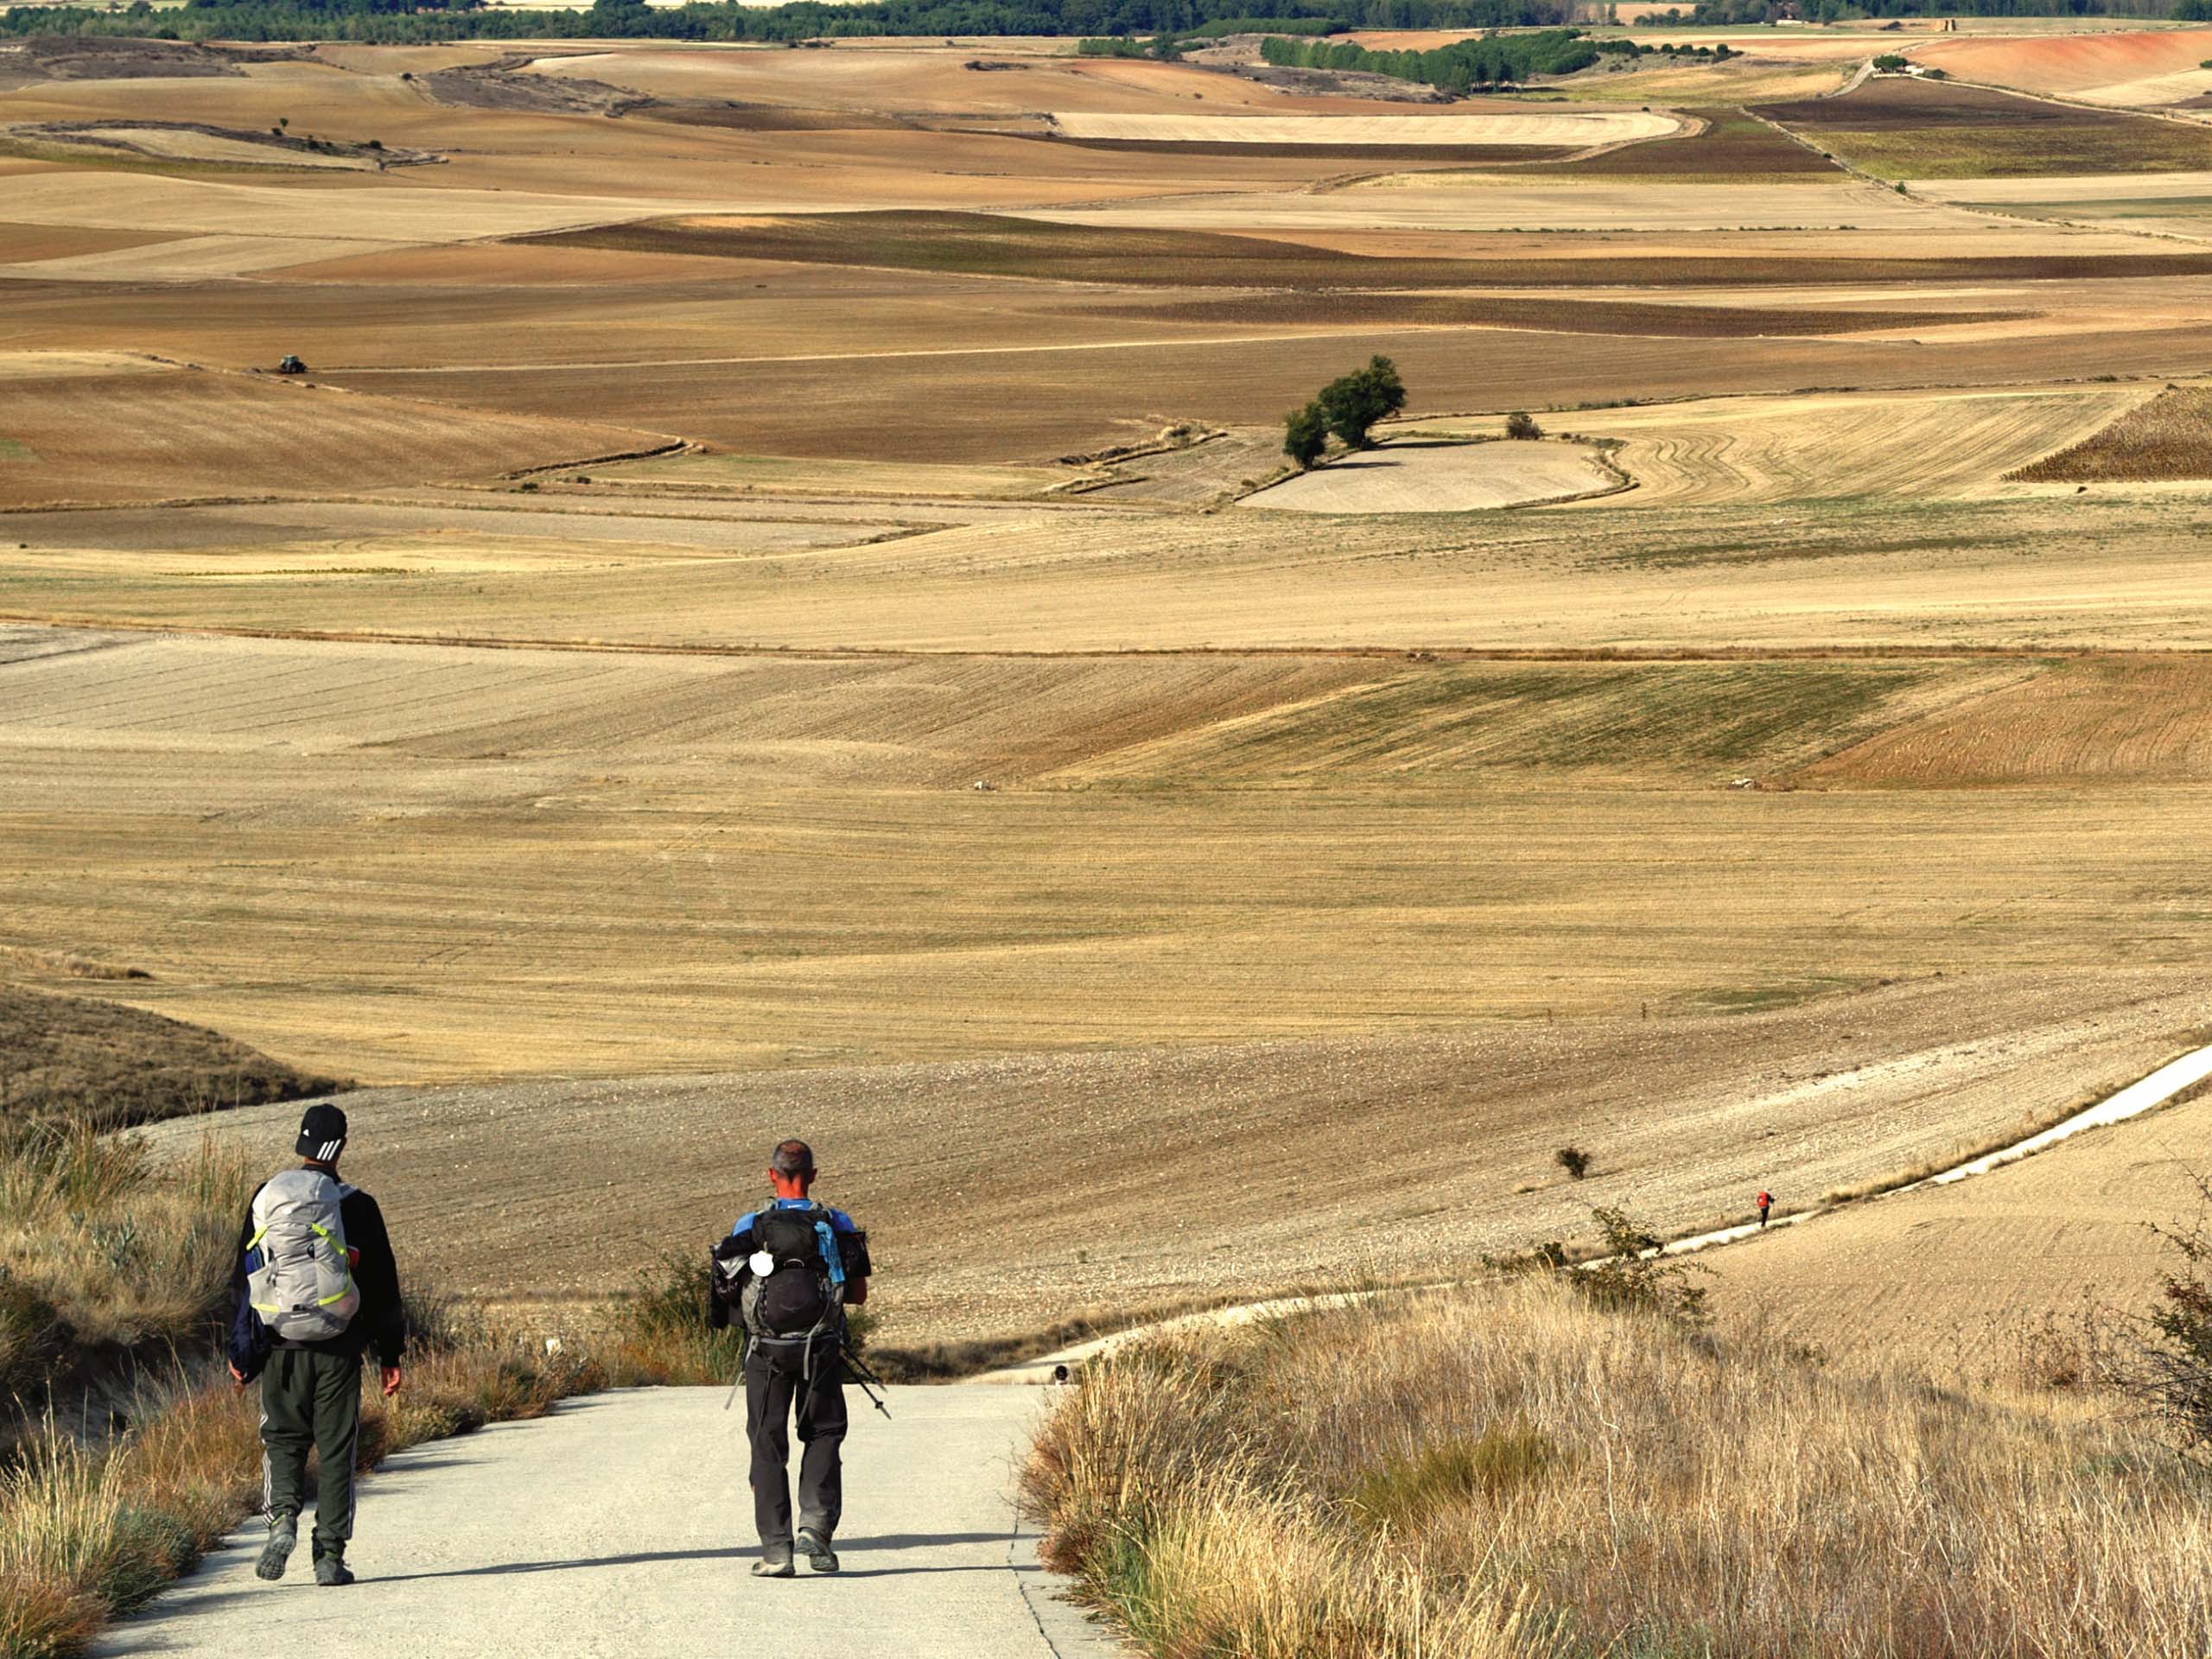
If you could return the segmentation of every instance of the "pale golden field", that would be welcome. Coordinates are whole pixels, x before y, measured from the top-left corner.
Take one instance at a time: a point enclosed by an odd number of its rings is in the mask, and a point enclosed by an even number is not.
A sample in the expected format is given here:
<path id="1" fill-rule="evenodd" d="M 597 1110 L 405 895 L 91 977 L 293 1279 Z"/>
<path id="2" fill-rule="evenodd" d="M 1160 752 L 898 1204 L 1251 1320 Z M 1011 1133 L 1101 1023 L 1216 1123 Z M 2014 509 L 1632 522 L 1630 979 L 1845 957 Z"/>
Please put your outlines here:
<path id="1" fill-rule="evenodd" d="M 569 1301 L 615 1292 L 644 1250 L 724 1225 L 752 1197 L 744 1146 L 804 1132 L 876 1236 L 895 1332 L 956 1336 L 1402 1266 L 1446 1275 L 1618 1202 L 1672 1231 L 1732 1216 L 1762 1185 L 1791 1203 L 1990 1140 L 2147 1070 L 2199 1029 L 2211 830 L 2212 482 L 2007 480 L 2135 419 L 2212 347 L 2212 251 L 2127 222 L 2067 223 L 2088 174 L 1884 189 L 1741 108 L 1834 92 L 1877 34 L 1840 32 L 1574 85 L 1564 101 L 1429 108 L 1271 87 L 1205 66 L 1073 59 L 1062 42 L 855 43 L 805 52 L 640 46 L 338 48 L 226 74 L 9 80 L 0 128 L 97 121 L 204 137 L 92 162 L 12 140 L 0 162 L 0 968 L 38 985 L 78 953 L 145 971 L 111 994 L 378 1089 L 359 1101 L 360 1166 L 427 1272 L 471 1294 Z M 1376 352 L 1395 359 L 1411 398 L 1382 448 L 1281 482 L 1281 416 Z M 421 164 L 287 169 L 240 138 L 278 122 Z M 930 1224 L 952 1198 L 985 1215 L 1020 1290 L 995 1296 Z M 2070 1274 L 2133 1287 L 2146 1258 L 2115 1245 L 2108 1260 L 2022 1273 L 2022 1312 Z M 1899 1201 L 1799 1230 L 1790 1250 L 1883 1225 Z M 2139 1158 L 2156 1119 L 2067 1151 Z M 1546 442 L 1489 442 L 1511 410 L 1537 414 Z M 1580 1185 L 1549 1162 L 1570 1141 L 1598 1160 Z M 1891 1295 L 1910 1297 L 1920 1258 L 1891 1252 Z M 1807 1331 L 1847 1300 L 1802 1289 Z"/>

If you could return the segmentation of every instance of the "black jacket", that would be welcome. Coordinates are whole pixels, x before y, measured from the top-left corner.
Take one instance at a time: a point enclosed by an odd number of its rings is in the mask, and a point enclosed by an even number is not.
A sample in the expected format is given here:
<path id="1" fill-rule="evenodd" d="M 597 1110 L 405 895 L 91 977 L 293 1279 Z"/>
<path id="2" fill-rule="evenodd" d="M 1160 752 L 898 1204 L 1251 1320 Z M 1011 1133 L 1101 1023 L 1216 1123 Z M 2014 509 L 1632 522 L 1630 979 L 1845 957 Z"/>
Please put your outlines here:
<path id="1" fill-rule="evenodd" d="M 251 1200 L 234 1252 L 232 1278 L 233 1309 L 227 1346 L 230 1361 L 249 1380 L 259 1373 L 272 1347 L 298 1348 L 359 1358 L 373 1345 L 379 1365 L 398 1366 L 405 1351 L 406 1325 L 395 1258 L 383 1217 L 376 1201 L 365 1192 L 345 1186 L 340 1201 L 340 1217 L 348 1247 L 359 1255 L 352 1271 L 361 1300 L 359 1310 L 340 1336 L 319 1342 L 295 1343 L 274 1340 L 251 1307 L 247 1293 L 246 1256 L 253 1230 Z"/>

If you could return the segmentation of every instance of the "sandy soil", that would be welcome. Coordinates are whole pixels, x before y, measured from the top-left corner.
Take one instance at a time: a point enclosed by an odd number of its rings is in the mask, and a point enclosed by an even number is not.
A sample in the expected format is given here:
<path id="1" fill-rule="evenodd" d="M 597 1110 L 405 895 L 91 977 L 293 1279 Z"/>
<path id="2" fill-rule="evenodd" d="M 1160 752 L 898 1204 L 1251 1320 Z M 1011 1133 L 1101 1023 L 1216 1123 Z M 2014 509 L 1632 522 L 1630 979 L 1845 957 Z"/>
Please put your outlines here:
<path id="1" fill-rule="evenodd" d="M 1240 505 L 1254 509 L 1322 513 L 1373 513 L 1455 512 L 1557 500 L 1615 488 L 1620 481 L 1582 447 L 1553 442 L 1439 444 L 1408 439 L 1387 442 L 1373 451 L 1347 455 L 1243 499 Z"/>

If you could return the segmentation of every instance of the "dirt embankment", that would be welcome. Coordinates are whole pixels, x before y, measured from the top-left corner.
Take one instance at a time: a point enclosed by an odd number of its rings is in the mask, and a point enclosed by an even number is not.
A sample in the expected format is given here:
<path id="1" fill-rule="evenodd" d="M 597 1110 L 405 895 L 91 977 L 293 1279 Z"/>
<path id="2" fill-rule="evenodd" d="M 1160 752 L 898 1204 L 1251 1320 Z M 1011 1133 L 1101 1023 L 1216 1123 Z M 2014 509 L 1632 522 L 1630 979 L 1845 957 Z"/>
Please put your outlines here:
<path id="1" fill-rule="evenodd" d="M 90 36 L 35 36 L 0 44 L 0 91 L 42 81 L 238 76 L 246 64 L 313 59 L 315 47 L 229 48 L 162 40 Z"/>
<path id="2" fill-rule="evenodd" d="M 537 56 L 516 53 L 484 65 L 439 70 L 418 77 L 417 84 L 440 102 L 460 106 L 495 111 L 620 115 L 651 106 L 653 99 L 609 83 L 582 77 L 532 75 L 522 73 Z"/>
<path id="3" fill-rule="evenodd" d="M 167 161 L 186 160 L 276 166 L 350 167 L 364 169 L 434 163 L 445 159 L 434 152 L 373 143 L 354 143 L 289 133 L 219 126 L 204 123 L 165 121 L 77 121 L 27 124 L 7 129 L 8 138 L 42 149 L 88 149 Z"/>

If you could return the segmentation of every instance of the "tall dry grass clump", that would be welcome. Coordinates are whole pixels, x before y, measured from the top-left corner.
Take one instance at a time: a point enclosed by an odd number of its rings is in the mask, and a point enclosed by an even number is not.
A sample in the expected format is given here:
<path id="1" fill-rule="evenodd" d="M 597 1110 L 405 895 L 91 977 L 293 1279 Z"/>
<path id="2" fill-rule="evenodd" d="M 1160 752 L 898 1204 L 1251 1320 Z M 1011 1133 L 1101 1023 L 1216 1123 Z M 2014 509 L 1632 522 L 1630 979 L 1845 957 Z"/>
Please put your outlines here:
<path id="1" fill-rule="evenodd" d="M 1548 1280 L 1317 1313 L 1268 1328 L 1155 1344 L 1113 1357 L 1060 1403 L 1025 1471 L 1025 1497 L 1048 1527 L 1048 1551 L 1155 1655 L 1607 1655 L 1759 1659 L 1786 1654 L 1927 1659 L 2196 1654 L 2212 1650 L 2212 1495 L 2186 1460 L 2073 1400 L 1959 1394 L 1904 1374 L 1829 1370 L 1754 1332 L 1707 1334 L 1649 1313 L 1608 1310 Z"/>
<path id="2" fill-rule="evenodd" d="M 236 1229 L 259 1172 L 239 1153 L 209 1141 L 175 1168 L 159 1168 L 136 1137 L 101 1135 L 88 1122 L 50 1120 L 0 1128 L 0 1400 L 33 1393 L 92 1353 L 186 1344 L 222 1316 L 227 1299 Z"/>

